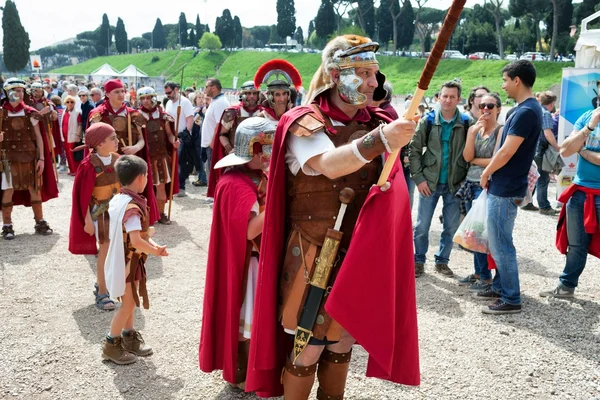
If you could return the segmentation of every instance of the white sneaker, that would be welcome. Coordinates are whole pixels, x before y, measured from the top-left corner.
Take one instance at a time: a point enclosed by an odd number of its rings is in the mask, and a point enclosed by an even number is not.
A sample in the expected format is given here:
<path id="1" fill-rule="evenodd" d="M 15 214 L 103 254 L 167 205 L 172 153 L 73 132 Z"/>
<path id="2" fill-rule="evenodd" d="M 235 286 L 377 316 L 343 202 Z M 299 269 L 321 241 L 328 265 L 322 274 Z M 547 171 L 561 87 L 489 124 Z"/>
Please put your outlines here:
<path id="1" fill-rule="evenodd" d="M 180 189 L 180 191 L 174 196 L 179 197 L 187 197 L 187 194 L 185 190 L 184 189 Z"/>
<path id="2" fill-rule="evenodd" d="M 64 165 L 60 165 L 58 168 L 58 172 L 61 173 L 63 173 L 67 171 L 67 167 Z"/>

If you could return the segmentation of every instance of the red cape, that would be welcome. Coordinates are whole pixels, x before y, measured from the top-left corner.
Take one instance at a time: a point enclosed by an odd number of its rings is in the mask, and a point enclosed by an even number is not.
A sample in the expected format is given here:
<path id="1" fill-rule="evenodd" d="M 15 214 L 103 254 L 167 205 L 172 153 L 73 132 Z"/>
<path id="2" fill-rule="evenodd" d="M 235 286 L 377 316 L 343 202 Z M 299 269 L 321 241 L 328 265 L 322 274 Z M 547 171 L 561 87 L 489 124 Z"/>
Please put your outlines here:
<path id="1" fill-rule="evenodd" d="M 418 385 L 420 381 L 417 328 L 412 229 L 407 187 L 396 163 L 389 180 L 393 182 L 390 190 L 384 194 L 377 188 L 372 189 L 359 216 L 350 248 L 329 298 L 327 310 L 369 353 L 367 375 L 410 385 Z M 280 382 L 281 371 L 287 355 L 283 344 L 285 335 L 277 314 L 279 275 L 283 259 L 286 233 L 285 224 L 286 200 L 285 179 L 287 166 L 285 162 L 286 143 L 285 138 L 290 125 L 301 116 L 313 111 L 311 107 L 295 107 L 282 116 L 275 135 L 266 200 L 266 212 L 262 236 L 261 255 L 246 388 L 262 397 L 277 396 L 283 392 Z M 368 108 L 367 112 L 389 122 L 389 116 L 374 108 Z M 379 265 L 374 272 L 372 265 Z"/>
<path id="2" fill-rule="evenodd" d="M 40 129 L 44 147 L 44 170 L 42 176 L 42 188 L 41 192 L 42 202 L 58 197 L 58 189 L 56 177 L 47 136 L 44 129 Z M 20 205 L 31 206 L 31 201 L 30 194 L 28 190 L 13 191 L 13 197 L 12 201 L 15 206 Z M 35 109 L 26 105 L 25 107 L 26 115 L 37 111 Z M 42 128 L 40 124 L 44 125 L 41 120 L 38 124 Z"/>
<path id="3" fill-rule="evenodd" d="M 258 193 L 257 188 L 250 178 L 240 172 L 228 172 L 223 174 L 216 187 L 208 255 L 202 322 L 199 350 L 199 364 L 202 371 L 209 373 L 217 369 L 223 370 L 223 379 L 235 385 L 236 377 L 240 311 L 243 302 L 242 291 L 246 253 L 248 218 L 252 207 L 257 200 Z"/>
<path id="4" fill-rule="evenodd" d="M 90 161 L 90 153 L 81 163 L 77 171 L 74 181 L 72 195 L 72 204 L 69 235 L 69 251 L 73 254 L 97 254 L 97 249 L 95 235 L 89 235 L 84 230 L 85 220 L 95 185 L 96 173 L 93 166 Z"/>
<path id="5" fill-rule="evenodd" d="M 144 159 L 148 165 L 148 183 L 144 191 L 143 196 L 147 199 L 149 210 L 149 215 L 150 225 L 152 225 L 160 219 L 160 215 L 154 191 L 152 171 L 148 148 L 148 141 L 146 135 L 145 129 L 141 129 L 145 143 L 144 148 L 135 154 Z M 89 112 L 89 121 L 91 121 L 93 116 L 99 112 L 102 117 L 102 121 L 112 126 L 110 119 L 108 118 L 109 112 L 107 108 L 111 106 L 107 100 L 103 103 Z M 134 108 L 126 107 L 127 112 L 129 113 L 138 112 Z"/>
<path id="6" fill-rule="evenodd" d="M 221 122 L 222 120 L 222 116 L 218 123 L 213 136 L 212 150 L 211 163 L 209 171 L 210 171 L 208 180 L 207 197 L 214 197 L 217 182 L 224 173 L 224 168 L 216 169 L 214 167 L 217 162 L 226 156 L 224 147 L 221 144 L 219 140 L 219 135 L 222 126 Z M 243 106 L 241 102 L 240 104 L 227 108 L 223 114 L 229 110 L 233 109 L 238 110 L 242 109 Z M 257 106 L 257 109 L 252 112 L 255 113 L 264 109 L 260 106 Z M 231 146 L 234 146 L 233 142 Z"/>
<path id="7" fill-rule="evenodd" d="M 561 254 L 567 254 L 569 245 L 568 238 L 568 234 L 566 221 L 567 217 L 567 203 L 576 191 L 583 191 L 586 195 L 586 199 L 584 205 L 584 225 L 586 233 L 592 235 L 588 248 L 588 254 L 600 258 L 600 229 L 599 229 L 594 200 L 594 196 L 600 196 L 600 190 L 589 188 L 575 184 L 571 184 L 561 195 L 558 200 L 564 205 L 561 209 L 558 221 L 556 239 L 555 243 L 557 248 Z"/>

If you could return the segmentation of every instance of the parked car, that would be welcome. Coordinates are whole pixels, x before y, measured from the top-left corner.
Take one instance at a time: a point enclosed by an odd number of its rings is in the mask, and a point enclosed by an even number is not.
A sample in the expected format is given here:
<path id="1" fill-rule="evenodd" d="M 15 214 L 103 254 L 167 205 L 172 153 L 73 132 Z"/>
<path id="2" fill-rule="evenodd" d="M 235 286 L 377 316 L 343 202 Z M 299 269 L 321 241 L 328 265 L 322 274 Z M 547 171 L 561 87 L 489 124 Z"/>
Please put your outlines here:
<path id="1" fill-rule="evenodd" d="M 472 60 L 483 60 L 485 56 L 485 53 L 483 52 L 476 52 L 469 55 L 468 58 Z"/>
<path id="2" fill-rule="evenodd" d="M 493 54 L 488 54 L 487 59 L 494 60 L 501 60 L 501 59 L 500 55 L 496 54 L 491 53 Z"/>
<path id="3" fill-rule="evenodd" d="M 456 59 L 467 59 L 467 56 L 463 55 L 463 54 L 456 50 L 445 50 L 443 54 L 443 58 Z"/>
<path id="4" fill-rule="evenodd" d="M 544 61 L 548 58 L 542 53 L 538 52 L 528 52 L 524 54 L 518 59 L 522 60 L 537 61 Z"/>
<path id="5" fill-rule="evenodd" d="M 512 53 L 514 54 L 510 54 L 505 57 L 506 60 L 509 61 L 515 61 L 519 59 L 516 54 Z"/>

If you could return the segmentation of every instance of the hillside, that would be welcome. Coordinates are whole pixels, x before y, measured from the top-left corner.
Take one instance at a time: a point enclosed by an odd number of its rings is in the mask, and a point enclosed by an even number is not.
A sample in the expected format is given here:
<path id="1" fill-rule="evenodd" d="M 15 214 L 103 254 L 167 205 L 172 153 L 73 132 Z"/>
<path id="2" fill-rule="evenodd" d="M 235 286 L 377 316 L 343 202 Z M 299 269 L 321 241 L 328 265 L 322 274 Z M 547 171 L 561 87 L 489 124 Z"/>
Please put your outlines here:
<path id="1" fill-rule="evenodd" d="M 262 63 L 274 58 L 283 58 L 294 64 L 303 77 L 304 86 L 306 89 L 320 62 L 320 54 L 263 52 L 251 51 L 227 52 L 222 51 L 211 53 L 203 51 L 193 58 L 193 51 L 180 51 L 173 50 L 161 52 L 98 57 L 77 65 L 50 71 L 54 73 L 88 74 L 106 62 L 118 69 L 122 69 L 132 63 L 152 77 L 164 75 L 167 79 L 179 81 L 181 69 L 185 64 L 184 77 L 184 86 L 191 86 L 195 81 L 198 86 L 202 85 L 205 78 L 216 75 L 222 82 L 224 87 L 232 87 L 233 76 L 239 75 L 238 87 L 242 82 L 252 79 L 255 72 Z M 503 97 L 501 71 L 508 61 L 476 60 L 441 60 L 426 96 L 432 96 L 443 82 L 456 78 L 460 78 L 465 89 L 480 85 L 488 86 L 492 91 L 498 91 Z M 380 55 L 379 59 L 382 71 L 393 85 L 395 93 L 403 95 L 414 90 L 422 69 L 425 64 L 425 59 L 413 59 Z M 540 91 L 549 89 L 561 81 L 562 68 L 572 67 L 574 63 L 535 62 L 539 77 L 533 90 Z M 154 56 L 159 56 L 159 61 L 151 62 Z"/>

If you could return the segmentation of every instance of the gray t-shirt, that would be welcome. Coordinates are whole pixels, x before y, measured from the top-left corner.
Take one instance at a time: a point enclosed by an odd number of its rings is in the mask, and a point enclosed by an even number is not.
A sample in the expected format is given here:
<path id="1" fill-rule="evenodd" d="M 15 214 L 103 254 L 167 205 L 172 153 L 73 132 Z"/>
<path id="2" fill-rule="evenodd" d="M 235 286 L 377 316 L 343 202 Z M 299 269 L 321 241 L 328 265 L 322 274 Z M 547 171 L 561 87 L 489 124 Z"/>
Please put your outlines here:
<path id="1" fill-rule="evenodd" d="M 494 150 L 496 143 L 497 134 L 502 125 L 499 125 L 487 138 L 483 138 L 478 131 L 475 138 L 475 158 L 490 158 L 493 156 Z M 484 169 L 483 167 L 471 164 L 467 173 L 467 180 L 471 182 L 480 182 L 482 173 Z"/>

